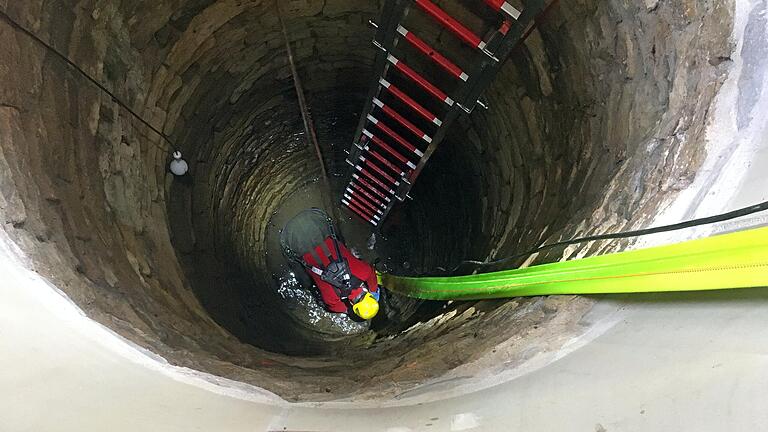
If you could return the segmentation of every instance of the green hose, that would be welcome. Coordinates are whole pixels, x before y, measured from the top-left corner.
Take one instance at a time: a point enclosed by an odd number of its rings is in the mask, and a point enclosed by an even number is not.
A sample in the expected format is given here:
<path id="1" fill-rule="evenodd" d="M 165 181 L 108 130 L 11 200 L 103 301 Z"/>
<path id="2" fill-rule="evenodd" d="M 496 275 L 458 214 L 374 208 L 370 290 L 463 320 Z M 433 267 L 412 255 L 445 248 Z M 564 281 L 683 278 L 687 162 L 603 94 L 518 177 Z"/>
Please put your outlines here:
<path id="1" fill-rule="evenodd" d="M 394 292 L 414 298 L 436 300 L 466 300 L 562 294 L 590 294 L 709 290 L 768 286 L 768 227 L 764 227 L 670 245 L 617 253 L 498 272 L 464 276 L 442 277 L 406 277 L 387 274 L 380 275 L 383 286 Z"/>

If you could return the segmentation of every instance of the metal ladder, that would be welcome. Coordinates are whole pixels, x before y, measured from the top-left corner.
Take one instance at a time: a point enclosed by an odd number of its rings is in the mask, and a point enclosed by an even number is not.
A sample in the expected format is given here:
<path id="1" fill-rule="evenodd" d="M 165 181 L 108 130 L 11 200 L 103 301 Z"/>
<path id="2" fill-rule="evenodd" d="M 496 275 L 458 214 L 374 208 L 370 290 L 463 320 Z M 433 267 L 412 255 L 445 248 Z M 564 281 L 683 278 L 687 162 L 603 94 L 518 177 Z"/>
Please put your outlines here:
<path id="1" fill-rule="evenodd" d="M 488 87 L 513 48 L 524 40 L 534 28 L 536 21 L 555 1 L 549 0 L 526 0 L 521 11 L 505 0 L 484 0 L 484 4 L 493 11 L 497 21 L 487 26 L 487 31 L 482 38 L 430 0 L 385 0 L 379 23 L 369 23 L 378 29 L 373 44 L 379 50 L 374 65 L 377 74 L 367 99 L 346 162 L 352 166 L 352 173 L 340 202 L 355 215 L 374 226 L 380 226 L 395 204 L 409 198 L 409 192 L 428 160 L 444 137 L 448 128 L 461 113 L 470 113 L 477 105 L 489 109 L 479 98 Z M 463 57 L 472 59 L 466 67 L 462 68 L 434 48 L 404 23 L 413 5 L 421 15 L 421 21 L 430 21 L 456 38 L 464 47 Z M 447 91 L 405 62 L 403 56 L 426 58 L 442 76 L 435 76 L 451 89 Z"/>

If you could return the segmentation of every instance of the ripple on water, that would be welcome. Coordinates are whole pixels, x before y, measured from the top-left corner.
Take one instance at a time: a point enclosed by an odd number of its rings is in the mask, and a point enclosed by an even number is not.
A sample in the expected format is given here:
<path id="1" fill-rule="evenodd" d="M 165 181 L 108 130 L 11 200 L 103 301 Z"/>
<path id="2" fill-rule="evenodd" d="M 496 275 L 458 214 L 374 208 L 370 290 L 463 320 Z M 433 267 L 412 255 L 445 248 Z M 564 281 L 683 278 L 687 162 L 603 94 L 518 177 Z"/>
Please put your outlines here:
<path id="1" fill-rule="evenodd" d="M 295 272 L 291 271 L 278 277 L 279 285 L 277 289 L 279 295 L 286 301 L 291 312 L 295 317 L 316 327 L 320 330 L 337 332 L 343 334 L 355 334 L 363 332 L 368 329 L 368 322 L 359 323 L 352 320 L 345 314 L 341 314 L 329 312 L 322 306 L 318 302 L 309 290 L 305 289 L 297 278 Z"/>

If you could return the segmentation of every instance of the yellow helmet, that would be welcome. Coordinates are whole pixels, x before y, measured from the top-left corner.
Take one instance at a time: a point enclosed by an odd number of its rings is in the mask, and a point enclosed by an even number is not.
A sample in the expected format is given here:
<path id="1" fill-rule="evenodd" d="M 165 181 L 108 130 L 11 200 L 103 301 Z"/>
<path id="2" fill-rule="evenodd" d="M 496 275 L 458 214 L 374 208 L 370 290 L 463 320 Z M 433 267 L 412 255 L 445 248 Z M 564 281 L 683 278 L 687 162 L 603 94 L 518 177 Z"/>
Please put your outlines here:
<path id="1" fill-rule="evenodd" d="M 379 306 L 378 301 L 374 298 L 372 294 L 366 292 L 363 298 L 357 302 L 353 306 L 353 310 L 356 315 L 365 320 L 370 320 L 377 314 L 379 310 Z"/>

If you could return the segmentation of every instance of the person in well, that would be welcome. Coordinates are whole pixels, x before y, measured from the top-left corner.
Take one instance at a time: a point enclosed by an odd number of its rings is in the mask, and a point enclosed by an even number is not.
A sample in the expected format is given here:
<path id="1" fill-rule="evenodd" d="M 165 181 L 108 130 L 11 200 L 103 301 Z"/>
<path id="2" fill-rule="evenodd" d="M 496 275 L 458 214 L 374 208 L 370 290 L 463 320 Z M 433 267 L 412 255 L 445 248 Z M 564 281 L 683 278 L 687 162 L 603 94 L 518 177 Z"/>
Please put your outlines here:
<path id="1" fill-rule="evenodd" d="M 310 277 L 326 309 L 331 312 L 344 313 L 357 320 L 369 320 L 375 317 L 379 311 L 379 302 L 381 293 L 374 266 L 353 255 L 337 234 L 332 220 L 321 209 L 312 208 L 303 211 L 292 218 L 281 231 L 280 240 L 284 254 L 291 260 L 300 264 Z"/>

